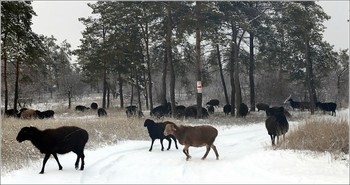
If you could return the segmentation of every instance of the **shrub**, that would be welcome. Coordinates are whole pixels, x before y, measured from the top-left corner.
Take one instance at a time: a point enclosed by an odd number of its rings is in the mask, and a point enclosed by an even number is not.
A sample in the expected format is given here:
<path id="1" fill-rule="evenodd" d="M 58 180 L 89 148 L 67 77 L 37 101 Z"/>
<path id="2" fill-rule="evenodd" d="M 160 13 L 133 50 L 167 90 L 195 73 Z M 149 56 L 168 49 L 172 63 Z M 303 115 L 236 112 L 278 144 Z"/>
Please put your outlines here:
<path id="1" fill-rule="evenodd" d="M 349 125 L 347 119 L 340 119 L 320 118 L 318 119 L 314 118 L 312 119 L 308 119 L 303 123 L 297 126 L 296 129 L 291 130 L 286 136 L 286 141 L 279 144 L 279 148 L 299 150 L 307 150 L 321 152 L 328 152 L 332 154 L 336 158 L 342 154 L 349 154 Z"/>

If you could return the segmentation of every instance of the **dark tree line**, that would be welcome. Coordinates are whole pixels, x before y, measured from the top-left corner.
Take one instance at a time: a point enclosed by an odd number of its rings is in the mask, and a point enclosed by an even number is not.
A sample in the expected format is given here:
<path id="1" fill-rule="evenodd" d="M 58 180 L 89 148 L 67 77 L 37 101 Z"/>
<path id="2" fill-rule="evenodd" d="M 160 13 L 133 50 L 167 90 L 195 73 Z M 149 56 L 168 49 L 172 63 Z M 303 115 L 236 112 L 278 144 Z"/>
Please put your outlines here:
<path id="1" fill-rule="evenodd" d="M 142 111 L 144 105 L 151 110 L 155 104 L 171 103 L 173 113 L 177 100 L 177 95 L 182 93 L 195 95 L 198 116 L 201 117 L 201 107 L 203 103 L 203 97 L 207 98 L 212 85 L 221 89 L 213 95 L 222 97 L 224 104 L 232 104 L 231 116 L 236 116 L 242 102 L 249 102 L 250 108 L 254 112 L 256 102 L 277 103 L 290 94 L 300 99 L 312 102 L 311 114 L 315 113 L 315 101 L 332 98 L 324 87 L 324 83 L 331 77 L 336 76 L 337 98 L 340 94 L 349 93 L 346 89 L 348 78 L 348 50 L 336 52 L 330 44 L 323 40 L 323 22 L 331 18 L 313 1 L 301 2 L 274 2 L 228 1 L 189 2 L 115 1 L 100 1 L 87 4 L 92 10 L 92 16 L 78 19 L 85 25 L 80 47 L 72 52 L 67 42 L 57 46 L 53 37 L 38 36 L 30 30 L 31 18 L 35 13 L 28 2 L 1 2 L 2 20 L 2 35 L 3 91 L 5 95 L 5 110 L 8 104 L 8 87 L 14 87 L 14 107 L 21 91 L 17 88 L 33 83 L 38 76 L 25 77 L 35 71 L 44 77 L 45 86 L 38 87 L 42 92 L 61 93 L 70 101 L 73 96 L 78 94 L 77 83 L 83 82 L 98 92 L 102 86 L 102 107 L 108 108 L 112 97 L 119 98 L 120 107 L 137 104 Z M 78 56 L 78 63 L 74 66 L 70 65 L 70 57 L 73 53 Z M 18 75 L 13 85 L 9 84 L 7 78 L 13 72 Z M 196 81 L 202 82 L 203 92 L 197 92 Z M 21 9 L 26 12 L 20 22 Z M 17 22 L 19 28 L 13 28 L 12 22 Z M 28 73 L 18 72 L 27 68 Z"/>

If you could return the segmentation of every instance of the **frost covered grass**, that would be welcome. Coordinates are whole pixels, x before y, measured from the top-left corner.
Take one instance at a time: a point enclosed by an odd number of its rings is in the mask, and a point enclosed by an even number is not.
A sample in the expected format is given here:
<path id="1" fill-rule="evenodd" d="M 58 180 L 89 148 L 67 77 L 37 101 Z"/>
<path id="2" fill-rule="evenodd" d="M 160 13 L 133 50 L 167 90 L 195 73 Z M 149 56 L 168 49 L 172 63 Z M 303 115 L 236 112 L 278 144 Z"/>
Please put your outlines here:
<path id="1" fill-rule="evenodd" d="M 315 118 L 307 119 L 297 126 L 297 128 L 291 131 L 287 134 L 285 143 L 280 145 L 279 148 L 298 150 L 307 150 L 321 152 L 328 152 L 332 154 L 336 159 L 342 154 L 349 154 L 349 126 L 348 119 L 344 118 L 336 119 L 327 117 Z"/>

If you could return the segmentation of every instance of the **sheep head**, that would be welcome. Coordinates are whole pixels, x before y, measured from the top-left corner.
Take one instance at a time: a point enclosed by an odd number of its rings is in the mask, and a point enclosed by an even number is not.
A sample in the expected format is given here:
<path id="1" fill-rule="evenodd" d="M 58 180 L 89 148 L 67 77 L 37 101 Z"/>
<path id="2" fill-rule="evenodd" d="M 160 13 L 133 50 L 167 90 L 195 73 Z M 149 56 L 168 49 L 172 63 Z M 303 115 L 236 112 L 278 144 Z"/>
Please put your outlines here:
<path id="1" fill-rule="evenodd" d="M 31 140 L 33 138 L 34 134 L 34 132 L 38 130 L 36 127 L 29 126 L 31 127 L 23 127 L 18 134 L 16 138 L 17 141 L 21 143 L 22 142 L 26 140 Z"/>
<path id="2" fill-rule="evenodd" d="M 178 129 L 176 129 L 176 125 L 174 123 L 167 121 L 163 123 L 167 124 L 166 125 L 164 131 L 164 135 L 166 136 L 172 134 L 173 136 L 174 132 Z"/>

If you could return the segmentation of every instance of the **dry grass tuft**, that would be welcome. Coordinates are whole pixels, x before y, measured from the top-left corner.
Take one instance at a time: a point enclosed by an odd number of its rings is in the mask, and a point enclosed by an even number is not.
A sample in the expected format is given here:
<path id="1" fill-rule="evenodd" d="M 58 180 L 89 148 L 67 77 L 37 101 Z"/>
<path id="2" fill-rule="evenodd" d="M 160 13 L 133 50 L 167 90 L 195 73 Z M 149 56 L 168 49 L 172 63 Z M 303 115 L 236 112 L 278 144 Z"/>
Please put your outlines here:
<path id="1" fill-rule="evenodd" d="M 296 129 L 290 131 L 286 136 L 286 141 L 281 143 L 278 148 L 298 150 L 307 150 L 319 152 L 328 152 L 332 154 L 336 158 L 343 154 L 349 154 L 349 125 L 347 119 L 311 118 L 313 119 L 306 119 L 305 122 L 298 125 Z"/>

